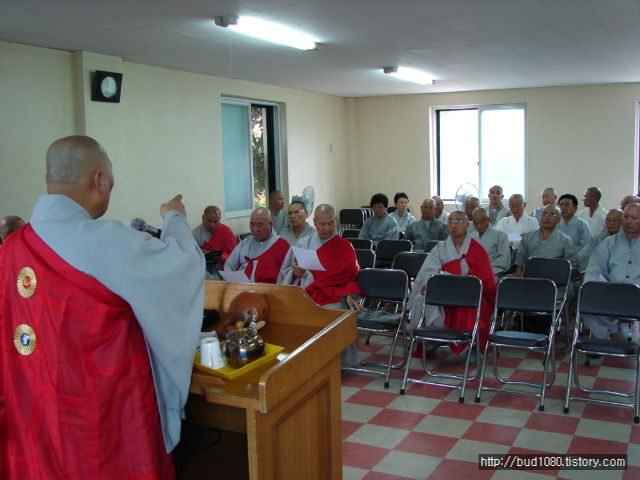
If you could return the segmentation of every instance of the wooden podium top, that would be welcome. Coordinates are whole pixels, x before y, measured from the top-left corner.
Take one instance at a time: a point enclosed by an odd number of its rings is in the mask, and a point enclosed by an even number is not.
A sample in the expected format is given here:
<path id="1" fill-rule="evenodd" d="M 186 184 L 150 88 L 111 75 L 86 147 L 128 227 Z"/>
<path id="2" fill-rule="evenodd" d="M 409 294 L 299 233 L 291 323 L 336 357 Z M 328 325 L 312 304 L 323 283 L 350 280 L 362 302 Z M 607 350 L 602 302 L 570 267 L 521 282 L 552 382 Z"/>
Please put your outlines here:
<path id="1" fill-rule="evenodd" d="M 317 305 L 302 288 L 295 286 L 206 281 L 204 308 L 217 310 L 222 318 L 227 315 L 229 304 L 240 292 L 251 291 L 265 295 L 269 305 L 269 315 L 264 326 L 259 332 L 265 342 L 284 347 L 287 358 L 281 361 L 270 362 L 232 380 L 226 385 L 220 385 L 217 377 L 193 370 L 190 393 L 203 395 L 207 402 L 267 412 L 294 391 L 356 339 L 356 315 L 354 311 L 325 309 Z"/>

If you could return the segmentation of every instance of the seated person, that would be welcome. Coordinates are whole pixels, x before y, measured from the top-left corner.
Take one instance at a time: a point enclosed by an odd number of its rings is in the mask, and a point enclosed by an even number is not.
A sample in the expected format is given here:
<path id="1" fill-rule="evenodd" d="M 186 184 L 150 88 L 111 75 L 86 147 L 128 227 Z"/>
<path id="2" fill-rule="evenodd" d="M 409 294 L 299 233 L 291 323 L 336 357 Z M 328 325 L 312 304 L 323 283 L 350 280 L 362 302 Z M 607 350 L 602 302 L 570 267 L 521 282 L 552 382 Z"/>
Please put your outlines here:
<path id="1" fill-rule="evenodd" d="M 575 215 L 577 211 L 578 201 L 574 195 L 569 194 L 565 194 L 559 197 L 558 204 L 562 219 L 558 225 L 558 229 L 563 233 L 570 237 L 579 255 L 585 256 L 583 251 L 587 246 L 592 236 L 589 226 L 586 222 Z M 580 268 L 580 271 L 584 271 L 585 265 Z"/>
<path id="2" fill-rule="evenodd" d="M 490 225 L 495 226 L 501 218 L 511 215 L 508 210 L 503 204 L 502 201 L 504 197 L 502 186 L 495 185 L 490 188 L 488 195 L 489 199 L 489 206 L 484 207 L 490 218 Z"/>
<path id="3" fill-rule="evenodd" d="M 296 245 L 296 242 L 300 239 L 314 234 L 316 230 L 307 223 L 308 213 L 305 204 L 300 201 L 294 201 L 289 205 L 287 213 L 290 225 L 284 227 L 280 233 L 281 238 L 285 239 L 291 245 Z"/>
<path id="4" fill-rule="evenodd" d="M 577 255 L 581 264 L 585 269 L 589 261 L 590 257 L 598 246 L 601 243 L 612 235 L 616 235 L 620 230 L 622 225 L 623 213 L 620 209 L 611 209 L 606 214 L 604 222 L 605 228 L 590 240 L 586 248 Z"/>
<path id="5" fill-rule="evenodd" d="M 278 284 L 298 285 L 302 287 L 316 303 L 327 308 L 333 308 L 354 309 L 360 311 L 366 310 L 358 304 L 361 291 L 357 282 L 357 278 L 360 271 L 355 252 L 350 242 L 338 235 L 336 230 L 337 216 L 334 207 L 326 203 L 317 207 L 314 212 L 314 223 L 316 230 L 313 235 L 301 238 L 296 246 L 316 251 L 319 259 L 326 271 L 313 271 L 305 270 L 297 264 L 293 249 L 289 250 L 283 264 L 278 277 Z M 355 342 L 342 352 L 341 364 L 345 367 L 355 366 L 361 363 Z"/>
<path id="6" fill-rule="evenodd" d="M 523 199 L 522 195 L 518 194 L 514 194 L 509 199 L 509 209 L 512 216 L 504 217 L 498 221 L 495 228 L 504 232 L 508 235 L 512 233 L 520 233 L 520 236 L 516 239 L 509 235 L 509 237 L 514 248 L 517 249 L 520 243 L 520 237 L 524 236 L 526 233 L 538 230 L 539 225 L 535 218 L 528 216 L 525 211 L 526 204 Z"/>
<path id="7" fill-rule="evenodd" d="M 464 206 L 464 212 L 466 216 L 468 224 L 468 230 L 467 230 L 469 234 L 474 232 L 475 230 L 472 217 L 473 213 L 476 209 L 480 207 L 480 202 L 478 198 L 473 196 L 469 196 L 465 201 Z"/>
<path id="8" fill-rule="evenodd" d="M 607 238 L 596 248 L 589 261 L 585 274 L 585 281 L 602 281 L 602 276 L 607 282 L 640 284 L 640 244 L 638 240 L 640 233 L 640 204 L 632 203 L 625 208 L 622 220 L 622 228 L 618 233 Z M 619 329 L 623 337 L 631 338 L 631 332 L 628 323 L 621 323 L 615 318 L 585 315 L 584 323 L 590 330 L 593 337 L 601 339 L 609 338 L 612 333 L 616 333 Z"/>
<path id="9" fill-rule="evenodd" d="M 416 221 L 415 217 L 410 213 L 408 212 L 409 200 L 407 194 L 403 192 L 398 192 L 394 197 L 394 203 L 396 210 L 389 215 L 396 220 L 400 232 L 406 232 L 409 225 Z"/>
<path id="10" fill-rule="evenodd" d="M 448 212 L 444 211 L 444 204 L 442 199 L 439 196 L 435 195 L 431 197 L 435 202 L 435 218 L 441 221 L 446 225 L 449 216 Z"/>
<path id="11" fill-rule="evenodd" d="M 473 223 L 476 231 L 470 234 L 472 238 L 478 241 L 486 249 L 497 282 L 508 272 L 511 267 L 512 261 L 512 256 L 508 238 L 506 233 L 490 226 L 488 214 L 484 208 L 477 208 L 473 213 Z"/>
<path id="12" fill-rule="evenodd" d="M 604 229 L 604 221 L 607 211 L 599 204 L 602 194 L 599 188 L 595 187 L 590 187 L 584 192 L 583 199 L 583 205 L 586 208 L 579 212 L 577 216 L 586 222 L 589 226 L 593 236 L 597 235 Z"/>
<path id="13" fill-rule="evenodd" d="M 388 239 L 395 240 L 399 239 L 399 229 L 396 220 L 387 213 L 388 201 L 388 197 L 380 192 L 372 196 L 370 204 L 374 214 L 374 216 L 367 219 L 364 223 L 360 231 L 358 238 L 369 239 L 373 241 L 375 247 L 382 240 Z"/>
<path id="14" fill-rule="evenodd" d="M 514 277 L 521 277 L 527 260 L 532 257 L 557 258 L 561 258 L 569 260 L 573 267 L 577 267 L 577 251 L 570 238 L 559 230 L 557 226 L 561 220 L 560 211 L 555 205 L 547 205 L 542 212 L 542 225 L 537 231 L 529 233 L 523 237 L 515 259 L 515 268 Z"/>
<path id="15" fill-rule="evenodd" d="M 269 208 L 273 224 L 273 230 L 279 235 L 282 229 L 290 224 L 285 209 L 284 211 L 285 202 L 283 193 L 278 190 L 273 190 L 269 196 Z"/>
<path id="16" fill-rule="evenodd" d="M 6 216 L 0 219 L 0 246 L 10 234 L 26 225 L 23 219 L 17 216 L 10 215 L 12 216 Z"/>
<path id="17" fill-rule="evenodd" d="M 635 195 L 628 195 L 623 198 L 620 202 L 620 208 L 623 212 L 627 206 L 632 203 L 636 203 L 640 204 L 640 197 L 639 197 Z"/>
<path id="18" fill-rule="evenodd" d="M 478 336 L 478 343 L 482 352 L 486 344 L 491 318 L 493 312 L 497 287 L 491 264 L 487 253 L 480 243 L 470 237 L 467 232 L 468 226 L 467 218 L 463 212 L 457 211 L 450 214 L 447 226 L 450 235 L 446 240 L 435 247 L 427 257 L 415 280 L 410 299 L 411 313 L 411 329 L 417 327 L 422 315 L 425 290 L 428 279 L 433 275 L 443 272 L 460 275 L 474 275 L 482 281 L 482 300 Z M 429 306 L 425 313 L 425 325 L 444 326 L 451 328 L 472 329 L 475 323 L 476 313 L 472 309 L 449 307 L 444 308 L 444 317 L 439 307 Z M 457 355 L 465 349 L 464 345 L 452 345 L 450 350 Z"/>
<path id="19" fill-rule="evenodd" d="M 220 280 L 219 271 L 224 269 L 224 264 L 231 253 L 237 245 L 237 241 L 233 233 L 229 227 L 220 223 L 221 217 L 221 212 L 219 208 L 215 206 L 206 207 L 202 216 L 202 224 L 192 230 L 192 234 L 197 244 L 205 254 L 209 252 L 223 252 L 212 257 L 206 257 L 206 265 L 207 273 L 215 280 Z"/>
<path id="20" fill-rule="evenodd" d="M 260 206 L 252 212 L 250 219 L 250 227 L 251 235 L 240 242 L 232 252 L 225 264 L 224 271 L 243 271 L 251 282 L 275 284 L 284 259 L 290 247 L 289 243 L 276 234 L 272 227 L 273 223 L 269 209 Z"/>
<path id="21" fill-rule="evenodd" d="M 533 217 L 538 221 L 539 225 L 541 224 L 542 210 L 548 205 L 556 205 L 557 199 L 557 193 L 553 187 L 546 187 L 541 193 L 542 207 L 536 208 L 531 215 Z"/>
<path id="22" fill-rule="evenodd" d="M 433 240 L 445 240 L 449 235 L 446 225 L 439 220 L 435 219 L 435 200 L 428 198 L 423 201 L 420 207 L 422 216 L 420 220 L 411 224 L 405 233 L 403 238 L 412 241 L 414 250 L 424 250 L 427 243 Z"/>

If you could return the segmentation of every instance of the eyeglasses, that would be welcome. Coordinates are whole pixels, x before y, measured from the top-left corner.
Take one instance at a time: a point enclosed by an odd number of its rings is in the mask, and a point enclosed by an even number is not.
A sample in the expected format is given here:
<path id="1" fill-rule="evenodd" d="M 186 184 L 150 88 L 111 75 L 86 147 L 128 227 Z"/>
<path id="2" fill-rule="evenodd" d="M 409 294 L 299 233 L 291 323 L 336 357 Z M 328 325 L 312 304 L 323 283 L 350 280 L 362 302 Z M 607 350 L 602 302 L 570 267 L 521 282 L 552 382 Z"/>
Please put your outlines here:
<path id="1" fill-rule="evenodd" d="M 450 219 L 449 221 L 448 219 L 448 224 L 461 224 L 468 223 L 462 220 L 456 220 Z"/>
<path id="2" fill-rule="evenodd" d="M 571 202 L 566 202 L 562 203 L 559 203 L 558 206 L 563 207 L 569 207 L 573 206 L 573 203 Z"/>
<path id="3" fill-rule="evenodd" d="M 544 217 L 558 217 L 560 216 L 554 213 L 547 212 L 543 212 L 542 215 Z"/>
<path id="4" fill-rule="evenodd" d="M 287 214 L 288 216 L 292 216 L 297 215 L 301 213 L 303 213 L 307 210 L 295 210 L 293 211 L 288 211 Z"/>

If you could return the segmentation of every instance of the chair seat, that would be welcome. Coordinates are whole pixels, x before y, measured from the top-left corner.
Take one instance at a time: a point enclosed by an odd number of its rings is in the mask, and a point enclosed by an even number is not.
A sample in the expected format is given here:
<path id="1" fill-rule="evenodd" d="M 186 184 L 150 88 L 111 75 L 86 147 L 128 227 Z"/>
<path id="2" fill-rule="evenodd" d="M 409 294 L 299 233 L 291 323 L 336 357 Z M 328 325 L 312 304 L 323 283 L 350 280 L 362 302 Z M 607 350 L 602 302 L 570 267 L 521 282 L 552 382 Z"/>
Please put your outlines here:
<path id="1" fill-rule="evenodd" d="M 518 346 L 532 348 L 539 348 L 546 347 L 549 343 L 549 339 L 548 335 L 525 332 L 513 331 L 501 331 L 490 335 L 489 336 L 489 342 L 506 345 Z"/>
<path id="2" fill-rule="evenodd" d="M 583 352 L 596 353 L 604 353 L 618 355 L 633 355 L 638 353 L 638 343 L 621 340 L 615 340 L 580 337 L 575 343 L 575 348 Z"/>
<path id="3" fill-rule="evenodd" d="M 459 329 L 452 329 L 445 327 L 427 327 L 423 328 L 418 328 L 414 329 L 413 333 L 415 337 L 421 337 L 436 338 L 445 341 L 470 341 L 473 332 L 469 330 Z"/>
<path id="4" fill-rule="evenodd" d="M 379 330 L 396 330 L 398 324 L 402 318 L 402 314 L 390 313 L 379 310 L 374 312 L 359 312 L 357 315 L 357 325 L 359 328 Z"/>

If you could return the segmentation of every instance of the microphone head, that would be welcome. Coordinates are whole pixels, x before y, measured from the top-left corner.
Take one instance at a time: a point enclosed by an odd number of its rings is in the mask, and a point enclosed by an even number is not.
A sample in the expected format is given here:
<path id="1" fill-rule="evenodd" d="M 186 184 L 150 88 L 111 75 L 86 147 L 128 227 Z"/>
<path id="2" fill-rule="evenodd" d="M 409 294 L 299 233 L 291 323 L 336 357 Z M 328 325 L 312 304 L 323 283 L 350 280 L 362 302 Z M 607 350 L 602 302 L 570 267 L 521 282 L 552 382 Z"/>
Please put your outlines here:
<path id="1" fill-rule="evenodd" d="M 134 218 L 131 222 L 130 226 L 135 229 L 139 231 L 145 231 L 147 225 L 145 221 L 141 218 Z"/>

